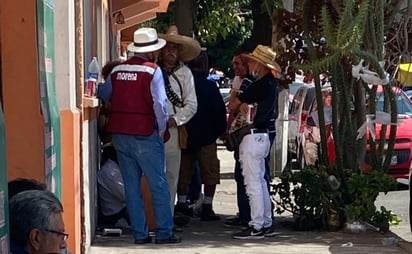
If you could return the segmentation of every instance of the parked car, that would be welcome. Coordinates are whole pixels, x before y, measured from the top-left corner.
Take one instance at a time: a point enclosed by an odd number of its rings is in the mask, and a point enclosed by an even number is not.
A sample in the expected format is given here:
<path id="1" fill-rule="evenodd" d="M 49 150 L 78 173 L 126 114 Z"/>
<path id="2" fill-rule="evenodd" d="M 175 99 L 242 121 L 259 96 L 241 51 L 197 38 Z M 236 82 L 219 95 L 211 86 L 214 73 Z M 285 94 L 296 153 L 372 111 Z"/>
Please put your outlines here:
<path id="1" fill-rule="evenodd" d="M 390 166 L 387 173 L 395 179 L 401 178 L 408 179 L 409 177 L 409 173 L 412 163 L 412 102 L 401 88 L 396 87 L 392 87 L 396 97 L 397 110 L 399 123 L 396 132 L 396 137 Z M 379 87 L 377 93 L 377 99 L 376 103 L 377 111 L 383 111 L 384 98 L 382 87 Z M 369 167 L 371 162 L 371 157 L 368 146 L 364 162 L 363 168 Z M 381 128 L 381 124 L 376 124 L 376 142 L 378 143 L 380 138 L 379 136 Z M 389 126 L 386 133 L 387 139 L 389 138 Z"/>
<path id="2" fill-rule="evenodd" d="M 304 85 L 304 83 L 298 82 L 294 82 L 290 84 L 289 85 L 289 105 L 291 105 L 293 101 L 294 96 L 300 87 Z"/>
<path id="3" fill-rule="evenodd" d="M 319 131 L 316 118 L 313 113 L 317 110 L 315 95 L 314 86 L 302 86 L 297 92 L 292 103 L 291 110 L 289 117 L 289 153 L 295 155 L 300 170 L 306 165 L 314 163 L 317 158 L 317 146 L 320 142 Z M 409 171 L 412 166 L 412 103 L 403 90 L 397 87 L 392 87 L 396 96 L 397 110 L 399 123 L 397 127 L 395 142 L 390 166 L 387 173 L 395 179 L 402 178 L 409 179 Z M 330 120 L 325 117 L 326 121 L 326 129 L 328 156 L 331 164 L 335 158 L 333 136 L 331 130 Z M 384 96 L 382 87 L 379 87 L 377 91 L 376 111 L 383 111 Z M 365 169 L 370 168 L 371 160 L 370 148 L 368 145 L 362 168 Z M 375 124 L 376 136 L 376 142 L 378 143 L 380 138 L 379 136 L 381 128 L 381 124 Z M 389 139 L 389 128 L 386 134 Z M 370 138 L 369 131 L 366 136 Z"/>
<path id="4" fill-rule="evenodd" d="M 405 93 L 410 100 L 412 100 L 412 90 L 406 90 Z"/>
<path id="5" fill-rule="evenodd" d="M 309 108 L 312 102 L 315 95 L 315 86 L 311 84 L 300 86 L 293 97 L 293 99 L 290 104 L 289 110 L 288 125 L 288 159 L 290 163 L 298 160 L 299 155 L 301 155 L 299 147 L 301 140 L 299 133 L 303 130 L 302 126 L 305 122 L 309 112 Z"/>
<path id="6" fill-rule="evenodd" d="M 320 133 L 317 112 L 317 105 L 315 93 L 315 86 L 312 84 L 306 84 L 299 87 L 295 95 L 291 104 L 289 116 L 288 147 L 288 159 L 296 162 L 298 169 L 302 169 L 307 165 L 315 163 L 318 157 L 318 146 L 320 142 Z M 333 139 L 331 131 L 331 115 L 327 118 L 326 128 L 328 140 L 328 152 L 331 163 L 335 157 Z M 331 90 L 331 86 L 324 86 L 321 90 L 325 100 L 327 95 L 330 95 Z"/>

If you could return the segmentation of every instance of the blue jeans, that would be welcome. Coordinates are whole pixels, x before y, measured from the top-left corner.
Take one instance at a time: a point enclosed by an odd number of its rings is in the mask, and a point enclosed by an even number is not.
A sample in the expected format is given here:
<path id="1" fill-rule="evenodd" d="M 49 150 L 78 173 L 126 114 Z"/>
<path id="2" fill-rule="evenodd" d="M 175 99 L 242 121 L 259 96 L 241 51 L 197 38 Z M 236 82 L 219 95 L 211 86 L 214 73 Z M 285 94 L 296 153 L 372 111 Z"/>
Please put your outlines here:
<path id="1" fill-rule="evenodd" d="M 234 152 L 235 163 L 234 178 L 236 182 L 237 190 L 237 203 L 239 211 L 239 218 L 246 221 L 250 221 L 251 219 L 250 206 L 244 183 L 244 178 L 242 174 L 242 171 L 239 160 L 239 151 L 237 147 Z M 265 179 L 267 183 L 270 194 L 270 183 L 271 179 L 270 162 L 270 153 L 265 159 Z M 276 135 L 275 128 L 275 121 L 271 121 L 268 128 L 269 133 L 270 149 L 274 141 Z M 273 215 L 273 208 L 272 213 Z"/>
<path id="2" fill-rule="evenodd" d="M 168 239 L 172 234 L 173 224 L 173 220 L 170 208 L 170 197 L 166 175 L 165 164 L 165 156 L 163 140 L 156 131 L 151 136 L 129 135 L 125 135 L 117 134 L 113 135 L 112 140 L 117 153 L 120 169 L 124 183 L 126 202 L 130 217 L 132 232 L 134 239 L 143 239 L 148 237 L 148 227 L 146 222 L 144 206 L 141 190 L 141 177 L 145 174 L 151 193 L 155 219 L 156 221 L 156 239 Z"/>

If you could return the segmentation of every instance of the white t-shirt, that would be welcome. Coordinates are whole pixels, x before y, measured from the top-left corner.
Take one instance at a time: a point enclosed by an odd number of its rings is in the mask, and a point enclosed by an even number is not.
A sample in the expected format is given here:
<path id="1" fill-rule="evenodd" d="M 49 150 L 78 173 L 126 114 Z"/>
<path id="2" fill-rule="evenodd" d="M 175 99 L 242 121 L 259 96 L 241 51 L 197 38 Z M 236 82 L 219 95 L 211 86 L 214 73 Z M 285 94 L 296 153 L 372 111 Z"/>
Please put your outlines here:
<path id="1" fill-rule="evenodd" d="M 235 76 L 232 81 L 231 85 L 232 89 L 234 89 L 239 90 L 243 80 L 244 79 L 238 76 Z"/>

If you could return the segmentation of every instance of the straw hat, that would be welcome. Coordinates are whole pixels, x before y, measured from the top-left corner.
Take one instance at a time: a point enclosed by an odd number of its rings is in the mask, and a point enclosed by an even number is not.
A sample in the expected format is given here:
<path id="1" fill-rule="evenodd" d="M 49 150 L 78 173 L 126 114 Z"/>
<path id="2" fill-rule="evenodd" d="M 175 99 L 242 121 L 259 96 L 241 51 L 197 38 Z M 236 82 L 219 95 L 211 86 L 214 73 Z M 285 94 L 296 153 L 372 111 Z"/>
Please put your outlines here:
<path id="1" fill-rule="evenodd" d="M 137 29 L 134 33 L 134 42 L 128 45 L 127 49 L 132 52 L 141 53 L 153 52 L 158 50 L 162 48 L 166 45 L 166 41 L 162 39 L 159 39 L 156 30 L 152 28 L 139 28 L 141 29 Z"/>
<path id="2" fill-rule="evenodd" d="M 245 54 L 241 55 L 244 56 L 248 58 L 256 61 L 264 65 L 269 68 L 274 70 L 279 73 L 281 72 L 281 68 L 279 64 L 275 61 L 276 57 L 276 53 L 270 48 L 268 46 L 258 45 L 251 54 Z"/>
<path id="3" fill-rule="evenodd" d="M 181 47 L 179 54 L 179 56 L 180 60 L 185 62 L 188 61 L 192 60 L 197 57 L 200 53 L 201 51 L 201 47 L 198 41 L 192 38 L 187 36 L 181 35 L 178 32 L 178 28 L 174 25 L 173 25 L 168 28 L 166 34 L 159 34 L 159 38 L 165 39 L 168 42 L 179 44 Z"/>

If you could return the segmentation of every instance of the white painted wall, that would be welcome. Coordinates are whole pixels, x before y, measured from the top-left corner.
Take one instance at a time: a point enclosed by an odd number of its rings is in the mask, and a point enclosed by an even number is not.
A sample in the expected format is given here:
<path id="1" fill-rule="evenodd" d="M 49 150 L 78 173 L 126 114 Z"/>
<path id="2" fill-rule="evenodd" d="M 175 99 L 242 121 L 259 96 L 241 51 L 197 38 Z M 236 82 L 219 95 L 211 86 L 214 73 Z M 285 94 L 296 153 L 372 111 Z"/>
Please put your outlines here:
<path id="1" fill-rule="evenodd" d="M 66 0 L 64 1 L 55 1 L 55 59 L 56 89 L 58 104 L 60 110 L 69 109 L 76 109 L 76 80 L 75 47 L 75 13 L 74 6 L 75 8 L 74 0 Z"/>
<path id="2" fill-rule="evenodd" d="M 83 174 L 83 186 L 84 200 L 83 204 L 84 216 L 84 226 L 85 234 L 84 245 L 86 250 L 90 247 L 95 235 L 95 231 L 97 224 L 97 176 L 99 154 L 98 153 L 99 149 L 98 145 L 97 128 L 97 120 L 93 120 L 89 121 L 84 121 L 82 128 L 82 154 L 83 162 L 82 166 Z"/>

